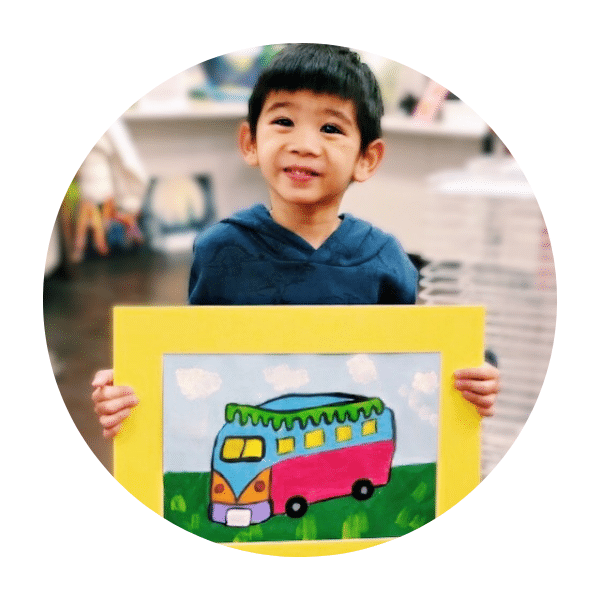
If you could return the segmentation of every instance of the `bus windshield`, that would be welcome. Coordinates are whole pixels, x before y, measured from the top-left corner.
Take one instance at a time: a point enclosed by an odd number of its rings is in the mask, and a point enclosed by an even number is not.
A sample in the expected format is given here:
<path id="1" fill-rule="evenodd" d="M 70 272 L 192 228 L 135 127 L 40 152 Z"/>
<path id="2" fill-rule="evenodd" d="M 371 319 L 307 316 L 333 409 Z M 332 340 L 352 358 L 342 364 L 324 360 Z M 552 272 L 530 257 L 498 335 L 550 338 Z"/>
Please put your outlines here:
<path id="1" fill-rule="evenodd" d="M 229 462 L 256 462 L 261 460 L 265 454 L 265 446 L 263 437 L 227 437 L 224 441 L 221 451 L 221 460 Z"/>

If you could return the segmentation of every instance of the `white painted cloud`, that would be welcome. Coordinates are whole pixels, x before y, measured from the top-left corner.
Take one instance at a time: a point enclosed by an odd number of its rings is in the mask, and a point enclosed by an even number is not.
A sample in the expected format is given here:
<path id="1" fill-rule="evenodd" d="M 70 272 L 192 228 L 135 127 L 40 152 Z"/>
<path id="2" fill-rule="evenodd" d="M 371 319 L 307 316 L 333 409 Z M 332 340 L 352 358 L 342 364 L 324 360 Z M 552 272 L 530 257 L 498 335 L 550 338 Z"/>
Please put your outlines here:
<path id="1" fill-rule="evenodd" d="M 428 406 L 421 406 L 418 411 L 418 413 L 419 417 L 423 420 L 429 420 L 429 419 L 432 413 Z"/>
<path id="2" fill-rule="evenodd" d="M 409 391 L 408 386 L 404 385 L 403 385 L 398 389 L 398 393 L 400 396 L 405 398 L 408 397 Z"/>
<path id="3" fill-rule="evenodd" d="M 424 373 L 419 372 L 415 373 L 412 384 L 412 388 L 417 391 L 427 394 L 430 394 L 436 391 L 438 387 L 438 379 L 437 374 L 433 371 L 428 372 Z"/>
<path id="4" fill-rule="evenodd" d="M 420 405 L 419 398 L 418 394 L 412 392 L 408 399 L 408 404 L 411 409 L 417 412 L 418 412 Z"/>
<path id="5" fill-rule="evenodd" d="M 415 412 L 421 420 L 430 423 L 433 427 L 437 427 L 438 421 L 438 416 L 436 411 L 423 399 L 423 395 L 430 395 L 434 393 L 438 390 L 439 386 L 438 375 L 433 371 L 428 372 L 418 372 L 414 375 L 410 392 L 409 394 L 405 386 L 401 387 L 398 392 L 401 396 L 408 397 L 408 407 Z"/>
<path id="6" fill-rule="evenodd" d="M 438 416 L 436 412 L 422 400 L 420 392 L 414 389 L 410 394 L 408 400 L 408 405 L 418 416 L 421 420 L 430 423 L 433 427 L 437 427 L 438 421 Z"/>
<path id="7" fill-rule="evenodd" d="M 367 355 L 356 355 L 346 362 L 350 374 L 355 382 L 365 384 L 378 380 L 378 374 L 374 363 Z"/>
<path id="8" fill-rule="evenodd" d="M 266 382 L 272 385 L 275 391 L 280 392 L 289 389 L 296 389 L 309 383 L 310 379 L 308 373 L 305 369 L 300 369 L 292 370 L 286 363 L 275 367 L 266 367 L 263 371 Z"/>
<path id="9" fill-rule="evenodd" d="M 199 368 L 181 368 L 176 370 L 176 376 L 177 382 L 182 393 L 187 399 L 194 400 L 207 397 L 221 389 L 222 381 L 218 373 L 211 373 Z"/>

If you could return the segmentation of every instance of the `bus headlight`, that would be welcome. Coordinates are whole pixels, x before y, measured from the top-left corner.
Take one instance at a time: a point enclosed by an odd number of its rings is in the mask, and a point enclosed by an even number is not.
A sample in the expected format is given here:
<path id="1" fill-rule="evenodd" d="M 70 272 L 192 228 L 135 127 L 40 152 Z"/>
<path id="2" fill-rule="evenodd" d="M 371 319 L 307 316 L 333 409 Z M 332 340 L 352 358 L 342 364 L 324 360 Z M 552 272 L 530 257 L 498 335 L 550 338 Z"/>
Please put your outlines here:
<path id="1" fill-rule="evenodd" d="M 263 471 L 249 483 L 240 496 L 238 500 L 238 504 L 252 504 L 265 501 L 269 499 L 270 487 L 271 470 L 270 468 Z"/>
<path id="2" fill-rule="evenodd" d="M 235 504 L 235 497 L 227 481 L 217 472 L 213 471 L 212 473 L 210 497 L 212 502 L 216 502 L 226 504 Z"/>

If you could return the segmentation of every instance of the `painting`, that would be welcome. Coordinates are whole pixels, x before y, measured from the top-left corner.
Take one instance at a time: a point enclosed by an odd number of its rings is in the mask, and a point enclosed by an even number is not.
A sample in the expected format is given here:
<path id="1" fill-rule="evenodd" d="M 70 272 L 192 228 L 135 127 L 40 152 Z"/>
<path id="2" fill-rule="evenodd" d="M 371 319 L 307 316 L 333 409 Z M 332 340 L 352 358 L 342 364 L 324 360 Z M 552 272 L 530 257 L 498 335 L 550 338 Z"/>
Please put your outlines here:
<path id="1" fill-rule="evenodd" d="M 191 248 L 194 240 L 199 232 L 214 222 L 216 212 L 212 180 L 209 174 L 195 174 L 191 175 L 175 175 L 168 177 L 150 177 L 143 202 L 143 226 L 152 248 L 159 251 L 171 251 L 175 252 Z"/>
<path id="2" fill-rule="evenodd" d="M 144 308 L 122 307 L 115 309 L 115 375 L 118 382 L 133 385 L 141 401 L 115 442 L 115 476 L 138 498 L 174 524 L 211 541 L 261 553 L 292 556 L 334 554 L 364 548 L 402 536 L 426 524 L 465 496 L 479 481 L 479 417 L 452 387 L 451 374 L 456 367 L 482 363 L 483 311 L 480 307 L 214 307 Z"/>

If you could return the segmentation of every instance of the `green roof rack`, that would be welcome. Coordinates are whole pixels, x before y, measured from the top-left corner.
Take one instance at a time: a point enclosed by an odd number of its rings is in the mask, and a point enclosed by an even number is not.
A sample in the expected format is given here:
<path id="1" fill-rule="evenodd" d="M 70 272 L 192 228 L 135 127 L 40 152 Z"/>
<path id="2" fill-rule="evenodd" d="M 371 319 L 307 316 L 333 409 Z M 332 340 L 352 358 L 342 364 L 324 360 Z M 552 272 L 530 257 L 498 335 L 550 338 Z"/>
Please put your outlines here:
<path id="1" fill-rule="evenodd" d="M 253 425 L 257 425 L 262 422 L 263 426 L 270 426 L 277 431 L 284 422 L 287 429 L 292 430 L 295 421 L 300 422 L 302 429 L 307 426 L 309 418 L 316 427 L 323 418 L 328 425 L 337 420 L 340 424 L 350 419 L 353 423 L 359 420 L 361 410 L 367 419 L 374 411 L 378 416 L 384 412 L 384 405 L 381 399 L 376 397 L 352 402 L 340 403 L 290 411 L 276 411 L 255 406 L 231 403 L 226 405 L 225 414 L 226 423 L 233 423 L 237 414 L 240 425 L 245 425 L 250 418 Z"/>

